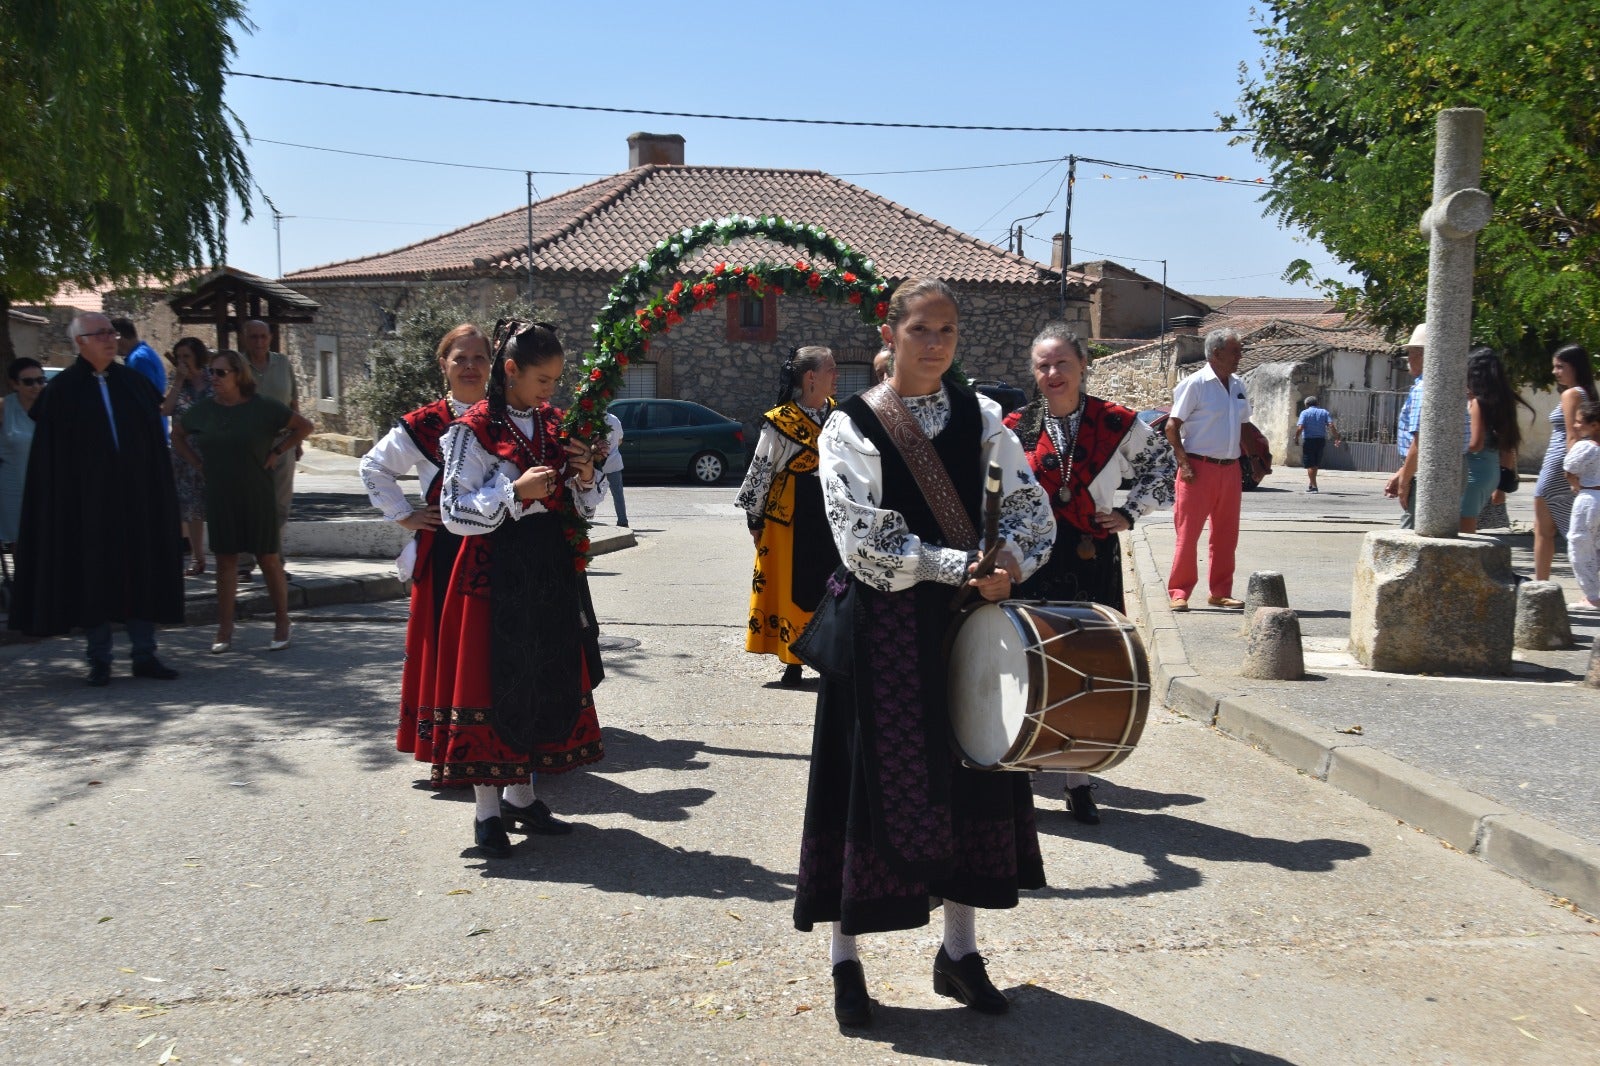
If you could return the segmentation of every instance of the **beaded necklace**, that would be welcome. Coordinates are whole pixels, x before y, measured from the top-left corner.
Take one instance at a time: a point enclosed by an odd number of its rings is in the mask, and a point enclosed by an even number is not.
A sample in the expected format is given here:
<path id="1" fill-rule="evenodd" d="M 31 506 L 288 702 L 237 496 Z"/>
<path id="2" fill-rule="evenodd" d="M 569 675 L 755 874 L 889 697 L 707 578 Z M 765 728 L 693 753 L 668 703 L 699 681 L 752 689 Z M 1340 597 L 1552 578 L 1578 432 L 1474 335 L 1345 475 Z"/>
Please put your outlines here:
<path id="1" fill-rule="evenodd" d="M 1077 439 L 1081 428 L 1085 397 L 1080 396 L 1079 403 L 1072 413 L 1064 419 L 1047 414 L 1044 422 L 1046 430 L 1062 462 L 1062 483 L 1057 495 L 1060 502 L 1064 504 L 1070 501 L 1072 494 L 1070 482 L 1075 455 Z M 1070 422 L 1070 436 L 1063 430 L 1062 421 Z"/>

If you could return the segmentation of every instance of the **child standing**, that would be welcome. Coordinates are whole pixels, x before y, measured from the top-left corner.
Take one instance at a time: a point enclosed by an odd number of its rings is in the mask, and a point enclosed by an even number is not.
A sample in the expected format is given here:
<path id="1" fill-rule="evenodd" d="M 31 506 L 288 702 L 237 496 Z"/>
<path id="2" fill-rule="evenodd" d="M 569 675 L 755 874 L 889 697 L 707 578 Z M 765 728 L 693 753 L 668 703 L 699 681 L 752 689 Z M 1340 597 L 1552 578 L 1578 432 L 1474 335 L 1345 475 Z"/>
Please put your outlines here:
<path id="1" fill-rule="evenodd" d="M 1578 405 L 1572 432 L 1574 442 L 1566 454 L 1562 465 L 1574 496 L 1568 532 L 1569 557 L 1584 598 L 1572 603 L 1570 608 L 1582 610 L 1600 610 L 1600 556 L 1597 552 L 1596 536 L 1600 534 L 1600 442 L 1600 403 L 1588 400 Z"/>

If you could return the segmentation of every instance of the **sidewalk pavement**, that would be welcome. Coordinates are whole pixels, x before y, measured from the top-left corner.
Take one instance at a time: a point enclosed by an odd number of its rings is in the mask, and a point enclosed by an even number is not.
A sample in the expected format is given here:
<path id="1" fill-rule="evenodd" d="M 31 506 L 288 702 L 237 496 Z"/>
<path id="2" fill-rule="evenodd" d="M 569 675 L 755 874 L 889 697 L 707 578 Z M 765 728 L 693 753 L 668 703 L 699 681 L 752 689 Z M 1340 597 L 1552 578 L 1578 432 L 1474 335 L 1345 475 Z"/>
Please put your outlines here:
<path id="1" fill-rule="evenodd" d="M 1243 599 L 1252 571 L 1282 572 L 1302 633 L 1307 675 L 1302 681 L 1262 681 L 1239 676 L 1246 644 L 1240 612 L 1206 607 L 1205 540 L 1201 540 L 1201 581 L 1187 613 L 1171 611 L 1165 586 L 1175 538 L 1170 516 L 1153 516 L 1129 534 L 1130 566 L 1135 578 L 1127 606 L 1140 617 L 1157 699 L 1409 823 L 1591 913 L 1600 913 L 1600 798 L 1593 786 L 1595 767 L 1600 764 L 1600 692 L 1581 686 L 1600 616 L 1572 615 L 1576 648 L 1549 652 L 1517 651 L 1514 673 L 1509 679 L 1390 674 L 1366 669 L 1348 653 L 1354 567 L 1366 533 L 1394 525 L 1357 521 L 1250 519 L 1247 514 L 1240 533 L 1234 595 Z M 1531 574 L 1531 537 L 1510 536 L 1514 568 Z M 1418 625 L 1450 625 L 1449 618 L 1418 618 Z"/>
<path id="2" fill-rule="evenodd" d="M 350 551 L 288 558 L 288 607 L 293 610 L 396 599 L 409 596 L 409 585 L 399 581 L 392 558 L 359 557 L 370 553 L 356 527 L 378 517 L 358 476 L 359 458 L 308 448 L 297 465 L 296 495 L 291 514 L 291 527 L 315 522 L 350 526 Z M 185 625 L 211 625 L 218 615 L 213 559 L 209 557 L 207 574 L 185 578 Z M 254 581 L 238 588 L 237 615 L 240 620 L 272 616 L 272 606 L 258 570 Z M 636 544 L 632 530 L 596 523 L 591 532 L 591 554 L 598 557 Z M 33 639 L 0 625 L 0 645 L 29 641 Z M 318 544 L 337 545 L 339 536 L 317 537 Z"/>

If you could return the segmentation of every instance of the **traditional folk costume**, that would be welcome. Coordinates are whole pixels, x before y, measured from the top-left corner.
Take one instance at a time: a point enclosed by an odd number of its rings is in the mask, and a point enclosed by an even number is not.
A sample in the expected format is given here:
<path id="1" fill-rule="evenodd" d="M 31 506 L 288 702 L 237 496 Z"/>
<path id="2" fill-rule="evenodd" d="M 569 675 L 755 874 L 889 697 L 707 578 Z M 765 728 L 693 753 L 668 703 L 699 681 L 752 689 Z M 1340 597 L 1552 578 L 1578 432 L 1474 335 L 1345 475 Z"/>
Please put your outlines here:
<path id="1" fill-rule="evenodd" d="M 434 708 L 432 697 L 436 679 L 440 621 L 446 593 L 463 538 L 443 526 L 417 531 L 396 565 L 402 580 L 413 579 L 406 636 L 396 749 L 413 753 L 417 762 L 434 762 Z M 438 506 L 441 497 L 442 441 L 446 430 L 470 405 L 445 397 L 403 415 L 399 423 L 363 457 L 359 471 L 372 503 L 392 522 L 411 515 L 413 508 L 397 478 L 415 469 L 426 506 Z"/>
<path id="2" fill-rule="evenodd" d="M 749 529 L 760 531 L 754 566 L 746 648 L 749 652 L 777 655 L 785 664 L 800 664 L 788 646 L 805 627 L 822 596 L 826 580 L 840 562 L 827 522 L 818 470 L 817 440 L 835 404 L 828 399 L 820 409 L 807 409 L 791 401 L 766 412 L 760 438 L 736 502 L 746 512 Z"/>
<path id="3" fill-rule="evenodd" d="M 1118 536 L 1099 527 L 1093 519 L 1096 511 L 1119 510 L 1131 525 L 1144 514 L 1173 503 L 1176 460 L 1165 437 L 1154 433 L 1128 408 L 1091 396 L 1083 396 L 1077 409 L 1065 418 L 1050 417 L 1047 402 L 1041 398 L 1005 417 L 1005 424 L 1017 435 L 1041 487 L 1048 493 L 1058 532 L 1049 561 L 1015 591 L 1018 598 L 1094 602 L 1124 612 L 1122 561 Z M 1133 481 L 1121 507 L 1115 507 L 1115 496 L 1123 480 Z"/>
<path id="4" fill-rule="evenodd" d="M 927 924 L 931 896 L 977 907 L 1006 908 L 1016 905 L 1020 889 L 1045 885 L 1028 774 L 981 772 L 961 767 L 951 746 L 943 640 L 951 621 L 950 600 L 968 577 L 969 551 L 946 546 L 939 522 L 912 469 L 867 401 L 859 396 L 846 400 L 819 438 L 820 470 L 829 524 L 844 565 L 828 584 L 828 595 L 841 598 L 823 607 L 846 628 L 850 662 L 824 675 L 816 719 L 795 908 L 797 929 L 838 920 L 845 935 L 917 927 Z M 947 472 L 967 518 L 976 527 L 985 472 L 991 459 L 1004 471 L 1000 530 L 1027 576 L 1048 554 L 1055 532 L 1048 502 L 993 401 L 944 387 L 935 395 L 901 398 Z"/>
<path id="5" fill-rule="evenodd" d="M 129 623 L 137 660 L 154 656 L 153 624 L 181 624 L 184 620 L 183 581 L 176 492 L 160 412 L 161 397 L 141 374 L 113 361 L 102 373 L 81 357 L 49 382 L 29 412 L 35 424 L 16 547 L 17 573 L 8 626 L 36 636 L 58 635 L 78 626 L 90 631 L 90 659 L 109 664 L 109 644 L 97 650 L 95 630 L 108 643 L 110 622 Z"/>
<path id="6" fill-rule="evenodd" d="M 431 699 L 433 784 L 499 786 L 526 783 L 534 772 L 558 773 L 599 760 L 604 754 L 591 691 L 601 678 L 597 628 L 586 582 L 563 528 L 560 505 L 569 495 L 585 516 L 591 516 L 604 494 L 602 478 L 583 491 L 570 476 L 547 501 L 518 501 L 512 482 L 534 465 L 560 468 L 567 462 L 558 429 L 562 413 L 547 404 L 535 411 L 495 410 L 484 400 L 460 416 L 443 435 L 441 509 L 446 528 L 464 538 L 445 596 L 439 627 L 439 652 Z"/>

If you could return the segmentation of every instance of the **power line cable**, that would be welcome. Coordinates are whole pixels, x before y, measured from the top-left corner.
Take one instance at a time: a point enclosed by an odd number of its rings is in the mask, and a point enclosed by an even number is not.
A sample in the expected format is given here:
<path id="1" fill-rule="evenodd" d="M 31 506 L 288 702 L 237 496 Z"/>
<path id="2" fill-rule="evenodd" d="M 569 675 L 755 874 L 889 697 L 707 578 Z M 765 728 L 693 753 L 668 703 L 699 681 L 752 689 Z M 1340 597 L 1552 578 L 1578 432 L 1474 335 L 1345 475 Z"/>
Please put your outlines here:
<path id="1" fill-rule="evenodd" d="M 731 121 L 849 127 L 991 132 L 1172 134 L 1179 133 L 1228 133 L 1249 132 L 1236 129 L 1224 130 L 1217 127 L 1162 128 L 1146 127 L 1046 127 L 873 121 L 737 115 L 552 103 L 369 86 L 246 72 L 229 69 L 227 73 L 233 76 L 274 82 L 423 98 L 575 111 Z"/>
<path id="2" fill-rule="evenodd" d="M 263 143 L 331 153 L 394 161 L 489 171 L 523 174 L 529 173 L 527 168 L 514 168 L 397 156 L 288 142 L 257 137 L 251 139 L 252 143 Z M 580 172 L 545 170 L 533 170 L 532 173 L 546 175 L 603 177 L 608 175 L 596 172 Z"/>

